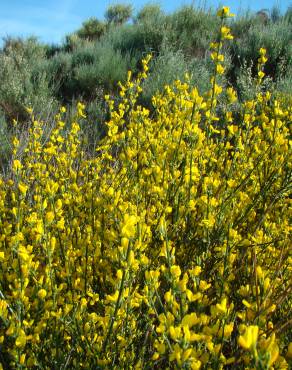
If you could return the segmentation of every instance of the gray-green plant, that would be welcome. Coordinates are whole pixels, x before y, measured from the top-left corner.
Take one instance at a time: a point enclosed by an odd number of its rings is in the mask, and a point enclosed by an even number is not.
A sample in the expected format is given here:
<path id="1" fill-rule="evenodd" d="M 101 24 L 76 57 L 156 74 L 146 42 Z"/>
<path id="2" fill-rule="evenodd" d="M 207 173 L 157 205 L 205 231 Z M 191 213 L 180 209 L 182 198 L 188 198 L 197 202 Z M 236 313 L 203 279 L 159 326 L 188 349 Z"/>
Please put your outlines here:
<path id="1" fill-rule="evenodd" d="M 120 3 L 118 4 L 110 5 L 107 9 L 105 13 L 105 18 L 109 24 L 121 25 L 122 24 L 126 22 L 131 18 L 133 10 L 133 8 L 131 4 L 124 3 Z"/>
<path id="2" fill-rule="evenodd" d="M 104 34 L 106 30 L 106 26 L 104 22 L 101 21 L 94 17 L 91 17 L 82 23 L 82 27 L 76 32 L 79 37 L 84 39 L 91 40 L 97 40 Z"/>
<path id="3" fill-rule="evenodd" d="M 82 90 L 88 93 L 94 93 L 90 96 L 95 96 L 94 89 L 101 86 L 107 91 L 111 91 L 115 89 L 119 81 L 124 81 L 127 75 L 127 71 L 135 67 L 135 61 L 132 60 L 130 53 L 122 54 L 121 51 L 114 49 L 111 44 L 105 42 L 96 44 L 94 50 L 94 55 L 95 57 L 92 63 L 78 63 L 74 69 L 74 73 L 75 79 L 78 83 L 81 89 Z"/>
<path id="4" fill-rule="evenodd" d="M 292 27 L 289 27 L 288 21 L 284 18 L 282 18 L 277 22 L 272 24 L 272 22 L 265 26 L 258 23 L 251 25 L 247 31 L 239 38 L 235 38 L 234 42 L 231 44 L 230 51 L 232 57 L 233 69 L 232 74 L 236 80 L 238 80 L 239 74 L 244 72 L 244 68 L 240 68 L 246 64 L 247 66 L 252 65 L 253 67 L 251 70 L 253 77 L 257 72 L 256 66 L 259 55 L 259 49 L 264 47 L 267 51 L 267 56 L 268 60 L 265 66 L 265 71 L 266 75 L 274 80 L 274 81 L 281 76 L 285 76 L 292 67 Z"/>
<path id="5" fill-rule="evenodd" d="M 34 38 L 30 38 L 26 40 L 7 40 L 4 46 L 2 53 L 0 53 L 0 106 L 9 124 L 15 119 L 21 121 L 27 120 L 27 107 L 34 107 L 35 114 L 38 114 L 42 117 L 48 115 L 55 101 L 53 90 L 49 82 L 49 78 L 46 71 L 41 68 L 41 64 L 45 61 L 45 48 Z"/>
<path id="6" fill-rule="evenodd" d="M 214 12 L 210 10 L 199 9 L 192 6 L 183 6 L 168 17 L 168 39 L 170 44 L 175 48 L 179 50 L 183 50 L 186 54 L 194 56 L 204 56 L 205 51 L 209 49 L 209 43 L 213 40 L 217 33 L 218 27 L 218 18 Z"/>
<path id="7" fill-rule="evenodd" d="M 144 5 L 142 9 L 139 10 L 134 20 L 136 24 L 137 23 L 152 23 L 161 21 L 161 19 L 165 16 L 163 10 L 162 12 L 161 6 L 157 3 L 149 3 Z"/>

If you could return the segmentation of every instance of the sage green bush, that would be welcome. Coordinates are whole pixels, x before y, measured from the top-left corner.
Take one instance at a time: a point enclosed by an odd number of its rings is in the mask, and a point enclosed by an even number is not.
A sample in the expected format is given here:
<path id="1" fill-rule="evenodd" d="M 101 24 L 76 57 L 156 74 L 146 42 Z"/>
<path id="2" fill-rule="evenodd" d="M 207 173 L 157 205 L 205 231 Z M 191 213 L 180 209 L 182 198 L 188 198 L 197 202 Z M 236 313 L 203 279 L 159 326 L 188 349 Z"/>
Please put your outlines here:
<path id="1" fill-rule="evenodd" d="M 105 33 L 106 29 L 106 24 L 103 22 L 94 17 L 92 17 L 82 23 L 82 27 L 78 30 L 77 35 L 81 38 L 83 38 L 89 40 L 97 40 Z"/>
<path id="2" fill-rule="evenodd" d="M 47 116 L 55 103 L 55 99 L 53 95 L 53 89 L 50 87 L 48 75 L 40 66 L 45 57 L 45 48 L 34 38 L 30 38 L 26 40 L 16 39 L 7 39 L 0 57 L 0 78 L 1 82 L 0 87 L 0 105 L 5 118 L 10 125 L 15 120 L 24 121 L 27 117 L 27 107 L 33 106 L 36 114 L 42 117 Z"/>
<path id="3" fill-rule="evenodd" d="M 94 89 L 99 86 L 103 86 L 104 89 L 113 91 L 119 81 L 124 81 L 127 75 L 127 71 L 135 65 L 132 64 L 135 64 L 132 59 L 130 53 L 123 55 L 119 50 L 115 50 L 110 43 L 102 43 L 94 45 L 93 52 L 90 56 L 90 59 L 85 60 L 84 55 L 83 56 L 82 62 L 74 64 L 74 77 L 78 86 L 77 89 L 84 92 L 86 96 L 90 97 L 94 96 Z M 89 54 L 85 57 L 88 58 Z"/>
<path id="4" fill-rule="evenodd" d="M 231 47 L 231 52 L 233 56 L 233 63 L 235 69 L 242 65 L 243 61 L 255 65 L 258 57 L 258 50 L 264 45 L 267 50 L 268 61 L 265 67 L 265 73 L 275 80 L 279 75 L 287 73 L 292 67 L 292 29 L 289 25 L 288 21 L 284 18 L 275 23 L 270 23 L 264 27 L 263 24 L 257 23 L 253 24 L 243 33 L 241 38 L 235 40 Z M 238 74 L 238 71 L 234 71 L 234 75 Z M 254 68 L 253 72 L 256 73 L 256 69 Z"/>
<path id="5" fill-rule="evenodd" d="M 192 6 L 184 6 L 169 16 L 168 23 L 169 21 L 168 37 L 169 43 L 177 49 L 182 50 L 187 54 L 203 57 L 209 48 L 209 44 L 214 38 L 219 25 L 218 20 L 216 17 L 215 13 L 210 10 L 197 9 Z"/>
<path id="6" fill-rule="evenodd" d="M 165 17 L 164 13 L 162 10 L 160 5 L 156 3 L 148 3 L 141 9 L 140 10 L 134 20 L 135 22 L 144 24 L 147 23 L 153 23 L 159 21 Z"/>

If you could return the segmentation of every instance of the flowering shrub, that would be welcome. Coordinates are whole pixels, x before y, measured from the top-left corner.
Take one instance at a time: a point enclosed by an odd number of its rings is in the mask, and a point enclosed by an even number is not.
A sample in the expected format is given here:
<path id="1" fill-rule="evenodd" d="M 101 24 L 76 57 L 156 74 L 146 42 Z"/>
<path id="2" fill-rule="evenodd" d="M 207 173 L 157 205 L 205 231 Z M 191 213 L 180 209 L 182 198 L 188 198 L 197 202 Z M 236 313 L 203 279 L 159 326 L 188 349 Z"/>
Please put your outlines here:
<path id="1" fill-rule="evenodd" d="M 292 356 L 290 324 L 288 317 L 291 312 L 291 260 L 289 239 L 291 210 L 291 143 L 289 137 L 292 111 L 268 91 L 262 92 L 260 88 L 266 56 L 264 48 L 259 52 L 258 81 L 259 92 L 255 100 L 238 103 L 236 93 L 230 88 L 225 93 L 228 102 L 218 106 L 223 90 L 217 83 L 217 75 L 224 73 L 224 56 L 220 53 L 223 40 L 233 38 L 225 22 L 230 10 L 225 7 L 219 13 L 222 22 L 220 36 L 211 46 L 214 72 L 209 93 L 202 97 L 194 86 L 178 81 L 172 86 L 166 86 L 164 93 L 153 97 L 154 114 L 137 104 L 142 82 L 147 76 L 149 57 L 143 59 L 143 70 L 135 80 L 129 72 L 127 83 L 121 86 L 119 104 L 106 97 L 111 112 L 107 135 L 99 145 L 95 158 L 88 158 L 82 147 L 82 136 L 78 122 L 85 117 L 85 107 L 79 102 L 75 119 L 68 132 L 62 119 L 65 109 L 61 109 L 51 133 L 45 137 L 42 122 L 36 121 L 31 111 L 32 124 L 26 145 L 14 139 L 14 155 L 11 174 L 0 179 L 0 362 L 3 368 L 138 368 L 230 368 L 287 369 Z M 234 104 L 240 104 L 236 116 L 232 113 Z"/>

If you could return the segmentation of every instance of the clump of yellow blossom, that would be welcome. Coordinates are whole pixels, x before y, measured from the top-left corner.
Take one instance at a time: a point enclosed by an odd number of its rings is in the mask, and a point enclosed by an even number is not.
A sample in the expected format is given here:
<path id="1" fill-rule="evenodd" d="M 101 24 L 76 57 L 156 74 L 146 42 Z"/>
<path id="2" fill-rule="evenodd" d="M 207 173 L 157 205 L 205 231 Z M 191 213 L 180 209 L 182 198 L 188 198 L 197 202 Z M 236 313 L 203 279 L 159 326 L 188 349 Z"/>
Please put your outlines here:
<path id="1" fill-rule="evenodd" d="M 83 147 L 80 120 L 86 120 L 85 105 L 78 103 L 77 112 L 68 131 L 62 118 L 65 108 L 60 109 L 48 138 L 43 142 L 44 123 L 32 119 L 27 145 L 20 150 L 20 139 L 13 138 L 13 155 L 10 175 L 0 177 L 0 367 L 18 369 L 52 368 L 93 369 L 106 368 L 241 369 L 253 368 L 270 369 L 288 369 L 292 354 L 289 332 L 289 322 L 292 269 L 291 264 L 291 142 L 289 127 L 292 116 L 292 108 L 271 92 L 261 90 L 261 73 L 257 80 L 258 94 L 253 100 L 239 101 L 234 89 L 221 87 L 217 77 L 224 72 L 223 42 L 233 40 L 225 21 L 231 15 L 228 7 L 223 7 L 218 13 L 221 23 L 217 41 L 211 44 L 211 57 L 214 68 L 209 91 L 204 96 L 187 82 L 177 81 L 152 98 L 155 114 L 138 104 L 144 80 L 147 76 L 151 57 L 147 56 L 142 62 L 142 70 L 134 80 L 130 72 L 125 84 L 120 84 L 120 96 L 118 104 L 110 96 L 106 97 L 110 112 L 106 136 L 98 145 L 95 156 L 89 158 Z M 258 68 L 260 73 L 266 61 L 266 52 L 261 48 Z M 238 114 L 233 115 L 235 102 Z"/>

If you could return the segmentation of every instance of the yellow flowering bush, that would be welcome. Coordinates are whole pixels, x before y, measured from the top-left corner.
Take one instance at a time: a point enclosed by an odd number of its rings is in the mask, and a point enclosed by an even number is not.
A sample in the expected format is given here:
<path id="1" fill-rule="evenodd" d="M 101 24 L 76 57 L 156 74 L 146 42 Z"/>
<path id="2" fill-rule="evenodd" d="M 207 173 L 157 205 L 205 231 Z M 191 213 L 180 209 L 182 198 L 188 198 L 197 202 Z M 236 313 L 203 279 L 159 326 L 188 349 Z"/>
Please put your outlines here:
<path id="1" fill-rule="evenodd" d="M 162 368 L 215 369 L 228 368 L 287 369 L 291 360 L 291 281 L 292 275 L 290 234 L 291 202 L 291 105 L 284 104 L 271 93 L 260 89 L 262 74 L 258 76 L 259 91 L 255 100 L 238 102 L 234 89 L 228 87 L 224 101 L 224 91 L 217 81 L 217 75 L 224 73 L 224 57 L 221 53 L 223 41 L 233 39 L 225 21 L 230 14 L 225 6 L 218 14 L 222 21 L 219 39 L 211 45 L 214 70 L 210 91 L 203 97 L 191 83 L 178 81 L 153 97 L 153 114 L 137 103 L 148 68 L 150 56 L 142 60 L 143 70 L 134 80 L 129 72 L 127 83 L 121 85 L 119 104 L 106 96 L 110 112 L 106 136 L 100 143 L 93 158 L 83 150 L 80 120 L 85 118 L 85 106 L 79 102 L 76 115 L 69 129 L 63 119 L 66 110 L 62 107 L 50 132 L 44 131 L 44 123 L 36 120 L 31 112 L 31 127 L 25 144 L 15 137 L 11 173 L 0 178 L 0 362 L 3 368 L 23 369 L 82 368 Z M 266 54 L 263 48 L 259 54 L 259 73 L 266 60 Z M 235 102 L 239 106 L 236 115 L 233 109 Z"/>

